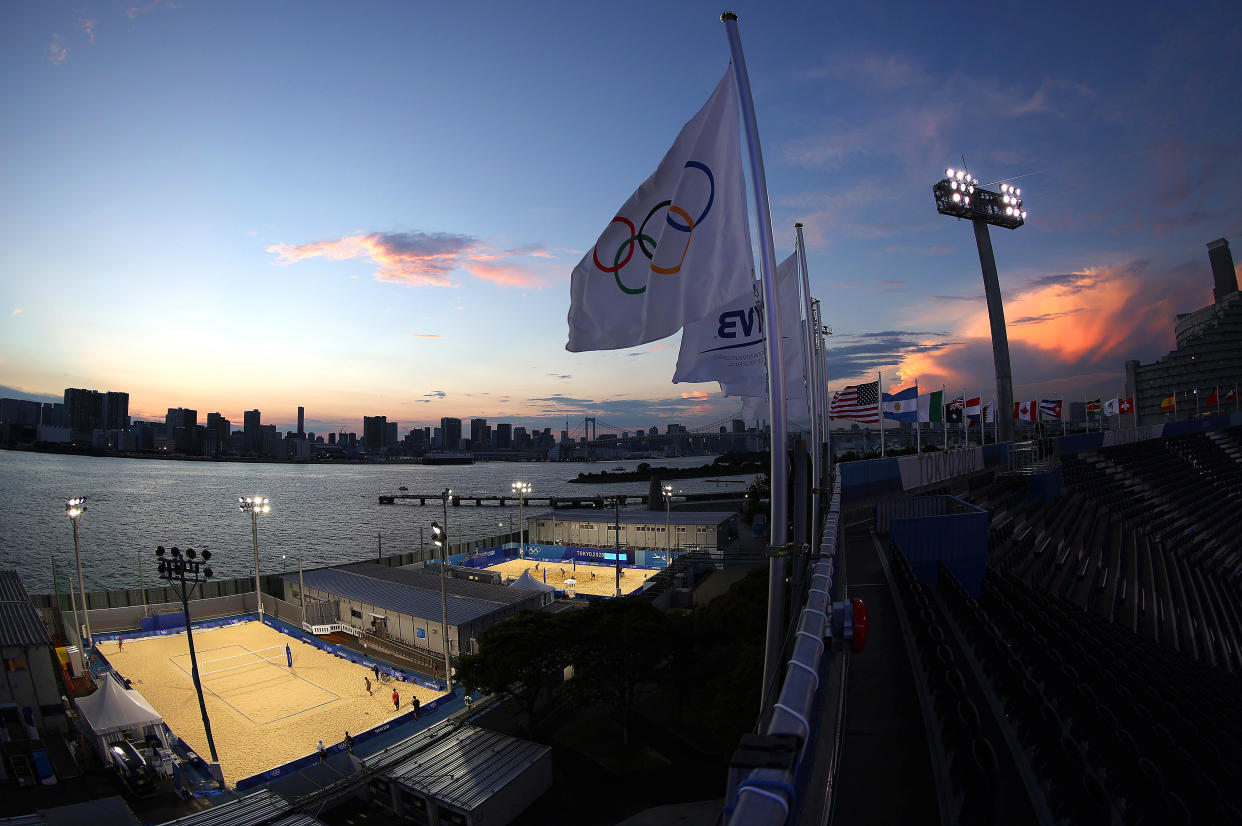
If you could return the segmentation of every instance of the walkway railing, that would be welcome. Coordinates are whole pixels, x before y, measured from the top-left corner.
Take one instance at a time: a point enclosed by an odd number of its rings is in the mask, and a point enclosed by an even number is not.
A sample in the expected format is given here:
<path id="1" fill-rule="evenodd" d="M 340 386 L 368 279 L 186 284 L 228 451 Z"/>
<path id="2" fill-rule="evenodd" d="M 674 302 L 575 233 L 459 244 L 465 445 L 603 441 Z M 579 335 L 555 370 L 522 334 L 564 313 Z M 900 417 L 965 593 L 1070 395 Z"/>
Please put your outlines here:
<path id="1" fill-rule="evenodd" d="M 821 546 L 812 571 L 806 602 L 799 620 L 781 690 L 761 734 L 745 736 L 731 766 L 725 815 L 727 824 L 773 826 L 796 821 L 807 788 L 833 789 L 842 727 L 844 678 L 840 645 L 853 639 L 853 610 L 849 603 L 832 600 L 842 531 L 840 476 L 834 480 L 832 497 L 824 521 Z M 826 811 L 832 806 L 830 797 L 822 803 Z M 817 756 L 816 750 L 829 749 Z"/>

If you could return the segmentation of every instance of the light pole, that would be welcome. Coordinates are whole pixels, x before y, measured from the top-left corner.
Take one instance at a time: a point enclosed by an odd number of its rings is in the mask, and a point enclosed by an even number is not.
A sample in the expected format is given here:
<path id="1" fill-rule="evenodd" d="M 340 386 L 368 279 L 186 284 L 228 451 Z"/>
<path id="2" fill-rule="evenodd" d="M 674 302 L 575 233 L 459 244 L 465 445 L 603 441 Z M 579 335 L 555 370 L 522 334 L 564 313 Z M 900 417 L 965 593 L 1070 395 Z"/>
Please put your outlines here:
<path id="1" fill-rule="evenodd" d="M 997 386 L 997 423 L 999 439 L 1009 443 L 1013 440 L 1014 426 L 1011 412 L 1013 401 L 1012 377 L 1005 319 L 994 254 L 992 249 L 988 227 L 992 225 L 1013 230 L 1023 225 L 1027 216 L 1021 197 L 1021 190 L 1006 183 L 1000 185 L 999 192 L 979 187 L 979 181 L 965 171 L 949 168 L 944 178 L 932 187 L 938 211 L 942 214 L 972 220 L 982 272 L 989 315 Z"/>
<path id="2" fill-rule="evenodd" d="M 666 554 L 667 552 L 670 568 L 673 561 L 671 531 L 671 502 L 673 490 L 673 486 L 667 484 L 662 487 L 666 505 Z"/>
<path id="3" fill-rule="evenodd" d="M 87 509 L 84 504 L 86 496 L 69 499 L 66 503 L 66 514 L 72 523 L 79 588 L 82 607 L 82 617 L 85 621 L 86 629 L 86 641 L 84 655 L 89 662 L 90 652 L 93 648 L 93 639 L 90 628 L 89 613 L 85 595 L 81 563 L 78 524 L 80 517 Z M 80 635 L 82 630 L 75 603 L 74 602 L 75 633 Z"/>
<path id="4" fill-rule="evenodd" d="M 210 551 L 202 551 L 201 560 L 193 549 L 187 549 L 183 554 L 175 545 L 167 557 L 163 545 L 156 548 L 159 576 L 176 589 L 182 601 L 192 668 L 191 675 L 196 690 L 208 745 L 213 763 L 219 762 L 202 691 L 192 634 L 192 626 L 188 609 L 189 599 L 195 587 L 213 576 L 212 568 L 204 566 L 212 556 Z"/>
<path id="5" fill-rule="evenodd" d="M 305 601 L 303 575 L 303 560 L 301 555 L 297 555 L 296 558 L 298 562 L 299 572 L 299 603 L 301 611 L 301 623 L 303 627 L 306 625 L 305 618 Z M 287 559 L 287 555 L 282 554 L 282 560 Z"/>
<path id="6" fill-rule="evenodd" d="M 524 503 L 526 495 L 530 493 L 532 487 L 530 483 L 518 481 L 511 484 L 512 490 L 519 495 L 519 526 L 520 558 L 525 559 L 525 540 Z"/>
<path id="7" fill-rule="evenodd" d="M 254 559 L 254 572 L 256 592 L 257 608 L 260 623 L 263 623 L 263 605 L 260 585 L 259 558 L 257 534 L 257 517 L 260 513 L 267 514 L 271 511 L 270 501 L 267 497 L 256 496 L 252 497 L 238 497 L 239 510 L 250 514 L 252 522 L 252 535 Z"/>
<path id="8" fill-rule="evenodd" d="M 611 497 L 611 503 L 614 507 L 615 511 L 615 521 L 613 526 L 615 539 L 615 576 L 616 587 L 615 596 L 619 599 L 622 595 L 620 579 L 621 573 L 621 564 L 620 541 L 619 537 L 620 531 L 620 523 L 619 516 L 622 498 L 620 496 Z"/>
<path id="9" fill-rule="evenodd" d="M 447 535 L 445 529 L 438 522 L 432 522 L 433 542 L 440 551 L 440 576 L 442 611 L 442 640 L 444 651 L 446 690 L 452 692 L 451 664 L 449 650 L 447 614 L 446 575 L 447 555 Z"/>

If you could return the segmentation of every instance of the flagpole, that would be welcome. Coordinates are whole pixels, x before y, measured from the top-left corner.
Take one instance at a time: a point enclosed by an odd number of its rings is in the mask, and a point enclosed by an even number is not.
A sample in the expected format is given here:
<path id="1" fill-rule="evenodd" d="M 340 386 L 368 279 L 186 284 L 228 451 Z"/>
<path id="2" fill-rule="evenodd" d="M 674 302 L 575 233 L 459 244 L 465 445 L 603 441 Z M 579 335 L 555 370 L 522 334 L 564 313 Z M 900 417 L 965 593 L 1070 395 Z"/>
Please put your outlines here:
<path id="1" fill-rule="evenodd" d="M 821 438 L 818 411 L 816 372 L 815 365 L 817 361 L 813 327 L 814 321 L 808 271 L 804 246 L 803 225 L 795 222 L 796 241 L 803 297 L 803 309 L 806 322 L 803 339 L 804 363 L 804 376 L 810 420 L 812 452 L 812 483 L 811 487 L 812 521 L 810 532 L 812 547 L 819 547 L 817 542 L 821 479 Z"/>
<path id="2" fill-rule="evenodd" d="M 786 559 L 788 536 L 788 463 L 786 453 L 786 390 L 780 316 L 775 279 L 776 266 L 772 226 L 762 154 L 753 101 L 737 24 L 737 14 L 726 12 L 721 15 L 728 39 L 747 144 L 756 209 L 756 222 L 759 238 L 764 317 L 771 417 L 770 530 L 770 548 L 767 623 L 765 639 L 765 657 L 761 695 L 761 708 L 768 706 L 769 696 L 775 691 L 783 636 L 783 606 L 785 594 Z"/>
<path id="3" fill-rule="evenodd" d="M 919 388 L 918 381 L 916 378 L 915 391 L 915 399 L 916 415 L 915 419 L 916 431 L 916 454 L 921 455 L 921 421 L 919 417 Z"/>
<path id="4" fill-rule="evenodd" d="M 947 395 L 946 386 L 943 382 L 942 385 L 941 409 L 942 417 L 942 426 L 944 437 L 944 450 L 947 452 L 949 448 L 948 438 L 947 417 L 947 412 L 945 404 L 945 396 Z"/>
<path id="5" fill-rule="evenodd" d="M 877 371 L 877 392 L 879 407 L 879 417 L 881 444 L 881 453 L 882 459 L 885 455 L 885 433 L 884 420 L 882 384 L 882 372 Z"/>

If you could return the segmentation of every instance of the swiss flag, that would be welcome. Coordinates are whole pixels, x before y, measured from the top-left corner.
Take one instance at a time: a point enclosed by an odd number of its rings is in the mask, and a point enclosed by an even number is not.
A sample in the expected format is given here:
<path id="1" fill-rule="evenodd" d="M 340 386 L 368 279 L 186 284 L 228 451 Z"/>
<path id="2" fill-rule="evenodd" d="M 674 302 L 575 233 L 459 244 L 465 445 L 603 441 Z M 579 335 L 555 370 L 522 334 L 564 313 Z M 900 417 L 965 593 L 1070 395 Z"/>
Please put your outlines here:
<path id="1" fill-rule="evenodd" d="M 1134 413 L 1134 402 L 1133 397 L 1129 397 L 1120 401 L 1119 412 L 1122 414 Z"/>

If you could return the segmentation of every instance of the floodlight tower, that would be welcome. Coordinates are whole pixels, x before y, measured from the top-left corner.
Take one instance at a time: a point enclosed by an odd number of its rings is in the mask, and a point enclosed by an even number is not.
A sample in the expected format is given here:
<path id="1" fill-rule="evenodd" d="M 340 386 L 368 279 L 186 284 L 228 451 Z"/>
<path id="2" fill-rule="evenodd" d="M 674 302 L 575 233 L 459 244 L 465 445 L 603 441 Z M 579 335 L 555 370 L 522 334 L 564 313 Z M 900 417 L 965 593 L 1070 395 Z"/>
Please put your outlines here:
<path id="1" fill-rule="evenodd" d="M 981 266 L 989 315 L 997 389 L 997 420 L 999 441 L 1012 441 L 1014 429 L 1012 416 L 1013 396 L 1011 368 L 1004 313 L 995 260 L 988 228 L 992 225 L 1012 230 L 1024 225 L 1027 214 L 1022 204 L 1021 190 L 1004 182 L 997 192 L 979 187 L 979 181 L 964 170 L 948 168 L 944 178 L 932 187 L 938 211 L 942 214 L 972 220 Z"/>
<path id="2" fill-rule="evenodd" d="M 219 761 L 202 690 L 192 633 L 192 624 L 189 612 L 189 601 L 195 588 L 213 577 L 213 569 L 206 565 L 212 557 L 211 552 L 204 550 L 200 556 L 192 549 L 187 549 L 184 553 L 174 546 L 167 555 L 164 546 L 159 546 L 156 550 L 159 577 L 170 584 L 182 601 L 191 663 L 191 676 L 195 687 L 207 741 L 213 764 Z"/>
<path id="3" fill-rule="evenodd" d="M 433 542 L 440 553 L 439 561 L 442 611 L 442 640 L 444 647 L 444 653 L 446 684 L 446 690 L 452 693 L 452 675 L 449 648 L 447 614 L 446 577 L 447 555 L 447 534 L 445 528 L 438 523 L 433 521 L 432 526 Z M 446 495 L 451 492 L 446 490 Z"/>
<path id="4" fill-rule="evenodd" d="M 256 496 L 252 497 L 238 497 L 239 511 L 250 513 L 252 521 L 252 537 L 254 557 L 254 568 L 257 608 L 260 624 L 263 620 L 263 605 L 260 581 L 259 555 L 257 535 L 257 515 L 270 513 L 271 508 L 270 501 L 267 497 Z"/>

